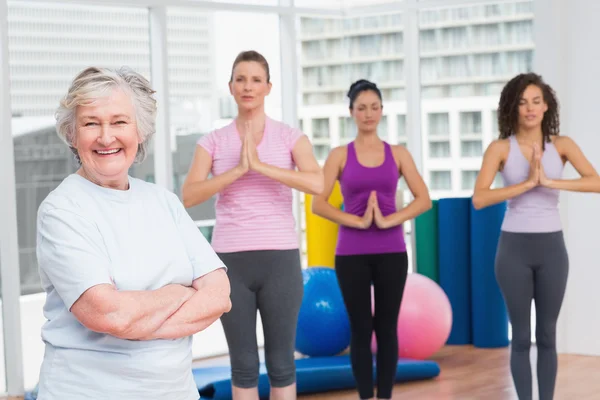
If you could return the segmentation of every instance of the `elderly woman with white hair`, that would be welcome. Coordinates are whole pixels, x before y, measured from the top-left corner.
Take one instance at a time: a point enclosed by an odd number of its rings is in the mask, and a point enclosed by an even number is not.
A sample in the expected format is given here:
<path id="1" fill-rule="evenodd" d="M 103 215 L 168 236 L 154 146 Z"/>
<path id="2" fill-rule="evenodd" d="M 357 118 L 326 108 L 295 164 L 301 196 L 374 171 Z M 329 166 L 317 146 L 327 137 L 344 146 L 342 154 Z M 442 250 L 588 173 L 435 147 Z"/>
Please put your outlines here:
<path id="1" fill-rule="evenodd" d="M 127 172 L 134 162 L 142 160 L 155 125 L 156 103 L 147 79 L 127 68 L 117 69 L 87 68 L 75 78 L 57 112 L 57 132 L 74 153 L 80 164 L 78 171 L 67 177 L 41 204 L 38 213 L 37 254 L 42 284 L 47 296 L 44 311 L 47 321 L 41 329 L 46 348 L 40 375 L 38 400 L 141 400 L 196 400 L 200 397 L 192 375 L 192 335 L 208 327 L 231 308 L 229 283 L 224 265 L 195 225 L 176 196 L 164 188 L 130 177 Z"/>

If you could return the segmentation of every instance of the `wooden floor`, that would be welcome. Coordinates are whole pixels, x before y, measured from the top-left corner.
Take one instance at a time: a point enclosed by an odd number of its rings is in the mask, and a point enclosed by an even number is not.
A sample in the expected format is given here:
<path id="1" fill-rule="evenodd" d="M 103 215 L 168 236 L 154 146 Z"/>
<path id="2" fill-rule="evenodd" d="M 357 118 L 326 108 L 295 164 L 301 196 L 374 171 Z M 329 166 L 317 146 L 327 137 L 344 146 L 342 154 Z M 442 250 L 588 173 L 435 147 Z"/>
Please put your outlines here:
<path id="1" fill-rule="evenodd" d="M 394 387 L 393 399 L 440 400 L 518 400 L 513 387 L 509 364 L 509 349 L 477 349 L 471 346 L 447 346 L 431 358 L 440 364 L 441 372 L 437 378 L 424 381 L 399 384 Z M 559 363 L 556 390 L 554 400 L 600 400 L 600 357 L 591 357 L 571 355 L 559 355 Z M 326 400 L 358 400 L 357 392 L 351 390 L 299 396 L 299 399 Z M 536 378 L 536 349 L 532 347 L 531 356 L 534 381 L 534 399 L 537 399 Z M 228 363 L 228 357 L 194 363 L 198 366 L 215 365 Z"/>
<path id="2" fill-rule="evenodd" d="M 439 363 L 441 372 L 437 379 L 396 385 L 393 394 L 393 399 L 446 400 L 518 400 L 514 390 L 509 365 L 509 349 L 476 349 L 470 346 L 456 346 L 443 348 L 433 359 Z M 557 382 L 554 400 L 600 400 L 600 357 L 591 357 L 568 355 L 559 355 L 559 362 Z M 344 391 L 324 394 L 300 396 L 299 399 L 328 400 L 355 400 L 359 397 L 354 391 Z M 535 363 L 537 354 L 533 347 L 531 354 L 534 379 L 534 399 L 537 399 Z"/>
<path id="3" fill-rule="evenodd" d="M 518 400 L 513 387 L 509 366 L 509 352 L 508 348 L 491 350 L 479 349 L 468 346 L 453 346 L 444 348 L 432 358 L 440 364 L 441 372 L 437 378 L 424 381 L 399 384 L 394 387 L 393 399 L 440 400 Z M 559 355 L 558 376 L 554 400 L 600 400 L 600 357 L 591 357 L 571 355 Z M 357 394 L 354 390 L 299 396 L 299 399 L 326 400 L 358 400 Z M 228 363 L 228 356 L 196 362 L 194 366 L 220 365 Z M 531 354 L 534 383 L 534 399 L 537 399 L 535 364 L 537 355 L 533 346 Z"/>

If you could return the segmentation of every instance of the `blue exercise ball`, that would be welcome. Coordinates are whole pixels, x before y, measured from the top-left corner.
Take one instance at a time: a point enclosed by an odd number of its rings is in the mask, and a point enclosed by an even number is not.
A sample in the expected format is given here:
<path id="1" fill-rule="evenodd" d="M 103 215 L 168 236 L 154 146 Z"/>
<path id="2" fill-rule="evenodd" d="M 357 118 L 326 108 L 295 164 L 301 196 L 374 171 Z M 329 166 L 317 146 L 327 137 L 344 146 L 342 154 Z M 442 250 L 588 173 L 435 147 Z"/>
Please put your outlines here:
<path id="1" fill-rule="evenodd" d="M 348 316 L 334 269 L 325 267 L 311 267 L 303 271 L 304 294 L 299 314 L 296 337 L 296 350 L 301 354 L 312 357 L 333 356 L 338 354 L 345 350 L 350 344 L 350 326 Z"/>

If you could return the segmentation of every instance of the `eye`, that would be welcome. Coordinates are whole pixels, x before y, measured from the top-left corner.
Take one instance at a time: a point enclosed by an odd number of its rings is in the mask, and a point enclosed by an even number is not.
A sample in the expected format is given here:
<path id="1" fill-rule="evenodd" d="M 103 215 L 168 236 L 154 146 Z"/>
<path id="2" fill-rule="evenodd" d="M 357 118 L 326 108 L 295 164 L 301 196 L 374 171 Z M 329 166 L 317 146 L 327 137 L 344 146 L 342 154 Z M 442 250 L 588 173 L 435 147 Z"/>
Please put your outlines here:
<path id="1" fill-rule="evenodd" d="M 124 121 L 118 121 L 114 124 L 125 124 L 128 122 Z"/>
<path id="2" fill-rule="evenodd" d="M 97 124 L 93 122 L 89 122 L 84 125 L 86 127 L 90 126 L 97 125 Z"/>

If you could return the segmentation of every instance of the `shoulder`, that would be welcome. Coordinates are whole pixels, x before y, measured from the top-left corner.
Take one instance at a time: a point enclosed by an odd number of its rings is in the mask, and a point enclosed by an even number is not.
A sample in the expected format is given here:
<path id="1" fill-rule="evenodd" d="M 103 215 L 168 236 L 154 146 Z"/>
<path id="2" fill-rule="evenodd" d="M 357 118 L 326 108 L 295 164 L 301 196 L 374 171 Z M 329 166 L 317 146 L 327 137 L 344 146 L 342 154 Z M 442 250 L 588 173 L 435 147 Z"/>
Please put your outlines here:
<path id="1" fill-rule="evenodd" d="M 64 179 L 55 189 L 50 192 L 47 196 L 40 204 L 38 208 L 38 218 L 42 218 L 47 214 L 55 210 L 63 210 L 78 214 L 83 214 L 83 209 L 82 205 L 85 204 L 86 193 L 84 187 L 77 182 L 79 176 L 75 174 L 71 174 Z"/>
<path id="2" fill-rule="evenodd" d="M 581 150 L 575 140 L 568 136 L 562 136 L 554 135 L 556 136 L 551 136 L 551 140 L 554 145 L 557 152 L 561 157 L 565 159 L 569 159 L 569 157 L 578 157 L 579 154 L 581 154 Z"/>
<path id="3" fill-rule="evenodd" d="M 298 138 L 305 135 L 299 128 L 294 127 L 282 121 L 276 120 L 267 116 L 267 129 L 272 133 L 279 133 L 282 137 L 287 139 L 292 138 Z"/>
<path id="4" fill-rule="evenodd" d="M 508 152 L 510 148 L 510 140 L 508 139 L 496 139 L 491 142 L 488 146 L 486 150 L 486 154 L 489 154 L 502 155 Z"/>
<path id="5" fill-rule="evenodd" d="M 213 130 L 208 133 L 201 136 L 197 141 L 197 145 L 205 145 L 208 143 L 215 143 L 231 136 L 235 133 L 235 119 L 229 123 L 219 128 Z"/>
<path id="6" fill-rule="evenodd" d="M 399 157 L 411 156 L 410 152 L 409 151 L 404 145 L 396 144 L 395 145 L 389 144 L 389 145 L 394 156 Z"/>
<path id="7" fill-rule="evenodd" d="M 328 158 L 328 160 L 337 161 L 342 161 L 346 159 L 348 151 L 348 145 L 343 145 L 333 148 L 330 152 Z"/>
<path id="8" fill-rule="evenodd" d="M 177 195 L 164 187 L 154 183 L 145 181 L 137 178 L 131 178 L 130 181 L 132 190 L 134 190 L 133 194 L 142 200 L 158 199 L 160 204 L 166 204 L 170 207 L 174 204 L 181 203 Z M 166 201 L 163 203 L 162 200 Z"/>
<path id="9" fill-rule="evenodd" d="M 550 138 L 552 143 L 556 146 L 563 147 L 568 147 L 577 146 L 576 142 L 570 137 L 568 136 L 564 136 L 554 135 Z"/>

